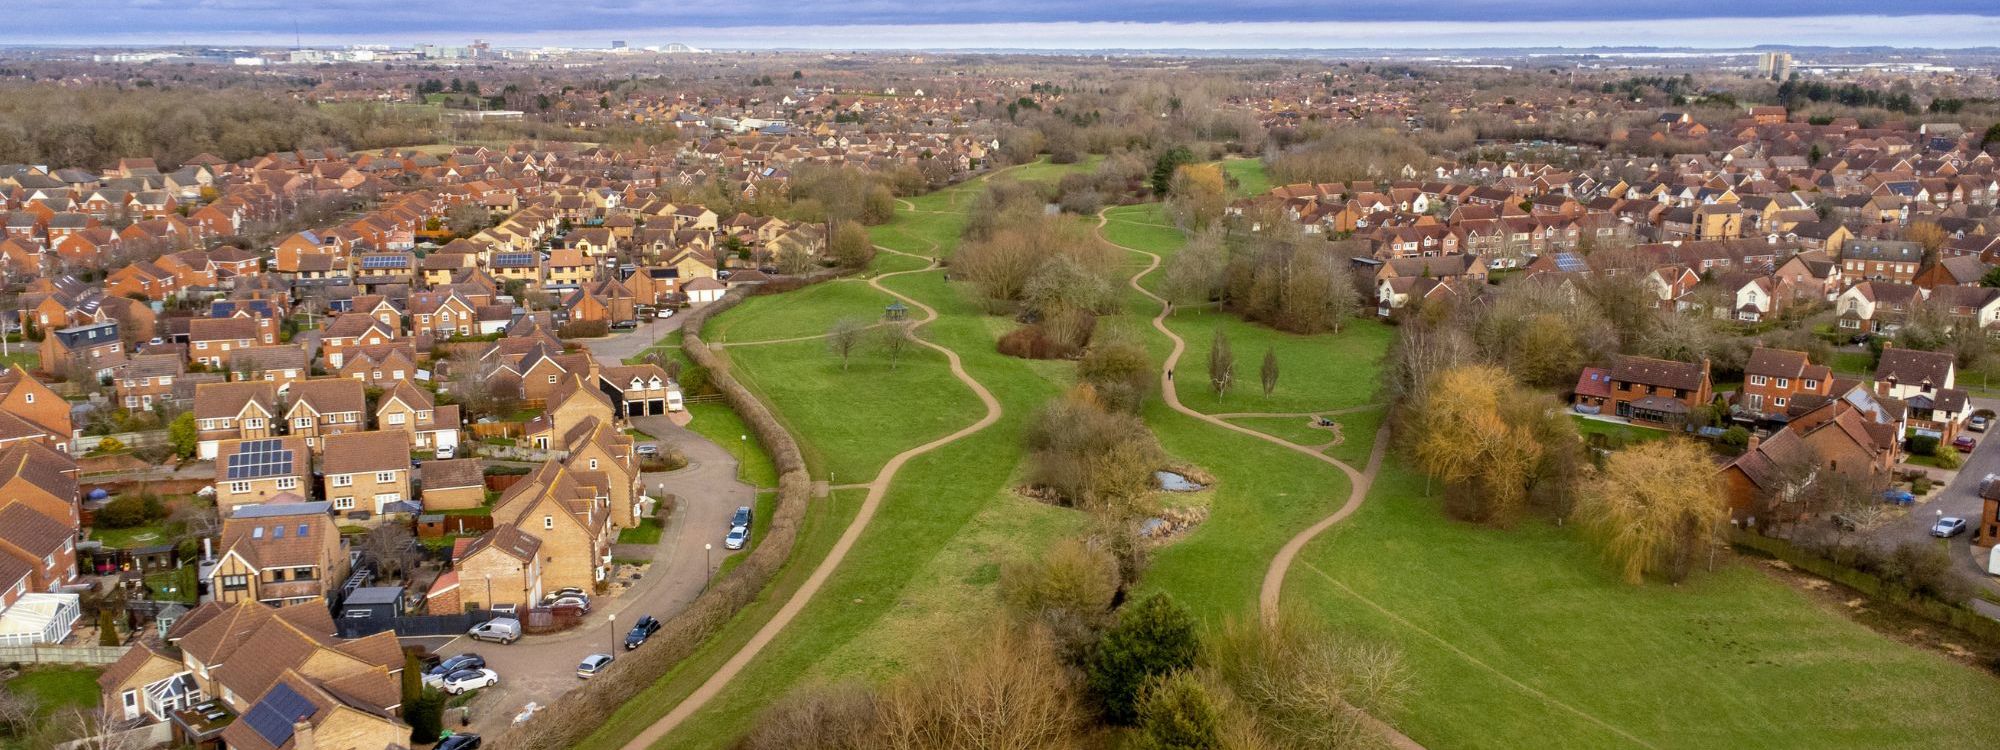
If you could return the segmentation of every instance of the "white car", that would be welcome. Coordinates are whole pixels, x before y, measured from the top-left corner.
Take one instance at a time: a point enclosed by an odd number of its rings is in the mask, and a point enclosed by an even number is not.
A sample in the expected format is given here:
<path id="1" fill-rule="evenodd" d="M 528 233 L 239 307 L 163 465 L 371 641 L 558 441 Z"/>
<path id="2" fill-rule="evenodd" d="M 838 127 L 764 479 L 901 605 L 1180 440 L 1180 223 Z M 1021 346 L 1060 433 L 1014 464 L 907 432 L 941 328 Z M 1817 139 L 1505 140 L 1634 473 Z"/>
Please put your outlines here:
<path id="1" fill-rule="evenodd" d="M 455 695 L 472 690 L 488 687 L 497 684 L 499 680 L 497 673 L 490 669 L 465 670 L 453 673 L 443 680 L 441 687 L 444 692 Z"/>
<path id="2" fill-rule="evenodd" d="M 666 308 L 662 308 L 657 313 L 657 319 L 667 319 L 673 317 L 675 313 L 674 309 Z"/>
<path id="3" fill-rule="evenodd" d="M 581 679 L 589 679 L 603 670 L 616 658 L 610 653 L 597 653 L 587 657 L 578 665 L 577 676 Z"/>
<path id="4" fill-rule="evenodd" d="M 739 525 L 731 528 L 725 538 L 725 548 L 731 550 L 740 550 L 747 544 L 749 533 L 748 527 Z"/>

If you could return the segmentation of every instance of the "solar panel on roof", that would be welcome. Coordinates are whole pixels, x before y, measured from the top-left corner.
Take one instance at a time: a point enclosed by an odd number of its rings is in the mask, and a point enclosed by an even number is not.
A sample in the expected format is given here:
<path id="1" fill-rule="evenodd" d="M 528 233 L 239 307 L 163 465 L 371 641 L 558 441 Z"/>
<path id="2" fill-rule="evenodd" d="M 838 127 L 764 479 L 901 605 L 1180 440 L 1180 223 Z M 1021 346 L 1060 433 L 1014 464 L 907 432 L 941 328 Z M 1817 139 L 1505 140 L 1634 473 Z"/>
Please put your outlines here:
<path id="1" fill-rule="evenodd" d="M 312 704 L 287 685 L 280 682 L 272 687 L 244 718 L 250 727 L 273 746 L 282 746 L 293 737 L 293 722 L 309 718 L 313 712 Z"/>
<path id="2" fill-rule="evenodd" d="M 1589 270 L 1586 262 L 1580 257 L 1571 253 L 1556 253 L 1554 258 L 1559 270 L 1563 272 L 1580 272 Z"/>

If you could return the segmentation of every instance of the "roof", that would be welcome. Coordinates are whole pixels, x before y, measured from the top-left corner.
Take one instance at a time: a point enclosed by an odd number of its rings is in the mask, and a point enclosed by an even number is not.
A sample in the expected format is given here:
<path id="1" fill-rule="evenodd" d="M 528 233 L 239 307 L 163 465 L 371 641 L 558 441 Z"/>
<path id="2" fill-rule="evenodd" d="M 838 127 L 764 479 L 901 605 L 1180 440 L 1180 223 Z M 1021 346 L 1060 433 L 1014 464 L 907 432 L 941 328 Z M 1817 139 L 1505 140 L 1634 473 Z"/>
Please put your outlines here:
<path id="1" fill-rule="evenodd" d="M 1707 369 L 1704 365 L 1634 356 L 1619 356 L 1611 369 L 1612 377 L 1615 381 L 1666 387 L 1697 392 L 1707 380 Z"/>
<path id="2" fill-rule="evenodd" d="M 410 435 L 402 430 L 355 432 L 327 436 L 324 441 L 324 453 L 322 469 L 327 475 L 382 471 L 405 470 L 409 468 Z"/>
<path id="3" fill-rule="evenodd" d="M 289 394 L 295 408 L 300 405 L 307 405 L 318 414 L 365 411 L 366 405 L 365 385 L 361 381 L 350 378 L 315 378 L 296 382 L 290 385 Z"/>
<path id="4" fill-rule="evenodd" d="M 65 543 L 74 539 L 77 529 L 48 517 L 34 510 L 23 503 L 14 503 L 0 509 L 0 539 L 32 555 L 39 557 L 52 555 L 60 551 Z"/>
<path id="5" fill-rule="evenodd" d="M 1593 367 L 1585 367 L 1579 377 L 1575 390 L 1576 395 L 1603 398 L 1609 398 L 1612 392 L 1609 372 L 1603 368 Z"/>
<path id="6" fill-rule="evenodd" d="M 253 402 L 260 403 L 268 414 L 275 415 L 276 385 L 268 382 L 231 382 L 227 383 L 202 383 L 195 388 L 194 413 L 198 419 L 234 418 L 241 413 L 246 404 Z"/>
<path id="7" fill-rule="evenodd" d="M 423 484 L 426 490 L 483 486 L 484 482 L 481 460 L 473 458 L 432 461 L 425 463 L 422 468 Z"/>
<path id="8" fill-rule="evenodd" d="M 1744 374 L 1795 379 L 1807 378 L 1821 380 L 1828 378 L 1830 371 L 1824 366 L 1812 365 L 1804 352 L 1758 347 L 1752 353 L 1744 368 Z"/>
<path id="9" fill-rule="evenodd" d="M 338 529 L 323 509 L 319 514 L 263 517 L 246 517 L 235 515 L 222 521 L 221 550 L 225 553 L 234 552 L 253 568 L 311 566 L 324 565 L 330 561 L 321 558 L 329 535 L 338 535 Z"/>
<path id="10" fill-rule="evenodd" d="M 537 537 L 521 531 L 512 525 L 502 524 L 487 533 L 471 541 L 464 550 L 462 554 L 456 555 L 454 559 L 463 560 L 490 548 L 514 557 L 525 563 L 534 561 L 542 543 Z"/>
<path id="11" fill-rule="evenodd" d="M 1927 383 L 1942 387 L 1947 383 L 1955 366 L 1955 356 L 1947 352 L 1928 352 L 1909 349 L 1889 348 L 1881 352 L 1874 378 L 1879 381 L 1893 380 L 1904 383 L 1914 384 Z"/>

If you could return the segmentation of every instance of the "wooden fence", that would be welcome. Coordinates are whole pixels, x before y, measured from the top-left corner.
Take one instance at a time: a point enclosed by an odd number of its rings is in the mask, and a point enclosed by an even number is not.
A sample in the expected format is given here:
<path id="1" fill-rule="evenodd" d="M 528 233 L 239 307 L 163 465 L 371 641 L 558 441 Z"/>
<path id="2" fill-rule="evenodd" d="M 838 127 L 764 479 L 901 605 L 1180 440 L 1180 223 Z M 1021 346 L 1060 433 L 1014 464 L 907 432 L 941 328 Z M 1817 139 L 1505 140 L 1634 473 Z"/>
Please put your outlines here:
<path id="1" fill-rule="evenodd" d="M 30 646 L 0 646 L 0 664 L 62 663 L 67 664 L 105 665 L 116 663 L 130 647 L 122 646 L 113 647 L 80 645 L 34 645 Z"/>
<path id="2" fill-rule="evenodd" d="M 468 426 L 474 440 L 490 438 L 520 438 L 524 433 L 524 424 L 517 422 L 494 422 L 490 423 L 474 423 Z"/>

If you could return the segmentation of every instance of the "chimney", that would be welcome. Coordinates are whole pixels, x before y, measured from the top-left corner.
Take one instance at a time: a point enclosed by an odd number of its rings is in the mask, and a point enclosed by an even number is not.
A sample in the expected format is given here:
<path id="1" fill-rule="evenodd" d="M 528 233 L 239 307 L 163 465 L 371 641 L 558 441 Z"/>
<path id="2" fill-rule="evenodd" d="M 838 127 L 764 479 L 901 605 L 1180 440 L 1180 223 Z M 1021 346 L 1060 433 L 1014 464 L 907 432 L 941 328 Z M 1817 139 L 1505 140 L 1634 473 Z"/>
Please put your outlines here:
<path id="1" fill-rule="evenodd" d="M 1755 452 L 1758 448 L 1761 442 L 1760 436 L 1753 432 L 1749 437 L 1746 446 L 1746 453 Z"/>
<path id="2" fill-rule="evenodd" d="M 202 539 L 203 545 L 203 563 L 212 563 L 214 559 L 212 552 L 212 537 L 205 537 Z"/>
<path id="3" fill-rule="evenodd" d="M 293 723 L 293 744 L 294 750 L 316 750 L 316 744 L 312 724 L 303 716 L 299 721 Z"/>

